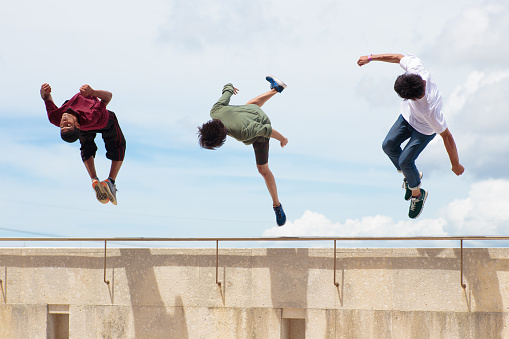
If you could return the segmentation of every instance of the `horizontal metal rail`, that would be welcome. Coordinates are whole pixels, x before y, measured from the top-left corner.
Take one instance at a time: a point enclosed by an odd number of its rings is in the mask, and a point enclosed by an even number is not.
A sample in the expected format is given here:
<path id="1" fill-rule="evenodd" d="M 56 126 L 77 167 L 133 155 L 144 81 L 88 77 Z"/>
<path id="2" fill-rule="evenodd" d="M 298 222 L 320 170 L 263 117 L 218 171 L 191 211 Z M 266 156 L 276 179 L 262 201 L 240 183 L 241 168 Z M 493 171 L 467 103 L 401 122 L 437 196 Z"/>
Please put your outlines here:
<path id="1" fill-rule="evenodd" d="M 336 287 L 340 286 L 336 279 L 336 242 L 339 241 L 460 241 L 460 272 L 461 278 L 460 283 L 462 288 L 467 288 L 463 281 L 463 240 L 509 240 L 509 236 L 422 236 L 400 237 L 311 237 L 247 237 L 203 238 L 160 238 L 152 237 L 148 238 L 140 237 L 97 238 L 93 238 L 55 237 L 16 237 L 0 238 L 0 242 L 14 242 L 14 241 L 27 242 L 104 242 L 104 281 L 109 287 L 110 281 L 106 279 L 107 255 L 107 241 L 122 242 L 216 242 L 216 283 L 220 288 L 222 284 L 218 279 L 219 242 L 255 242 L 264 241 L 268 242 L 277 241 L 334 241 L 334 278 L 333 282 Z M 4 282 L 0 279 L 0 286 Z"/>
<path id="2" fill-rule="evenodd" d="M 414 240 L 418 241 L 427 240 L 438 240 L 442 241 L 447 240 L 509 240 L 509 236 L 421 236 L 399 237 L 389 237 L 385 236 L 381 237 L 317 237 L 309 236 L 311 237 L 232 237 L 182 238 L 173 238 L 151 237 L 147 238 L 141 237 L 113 237 L 108 238 L 84 237 L 10 237 L 0 238 L 0 241 L 41 241 L 45 242 L 50 241 L 70 241 L 68 242 L 81 241 L 99 242 L 108 241 L 127 241 L 131 242 L 136 241 L 155 242 L 153 241 L 168 242 L 205 242 L 228 241 L 237 241 L 241 242 L 248 241 L 335 241 L 333 240 L 342 241 L 407 241 Z"/>

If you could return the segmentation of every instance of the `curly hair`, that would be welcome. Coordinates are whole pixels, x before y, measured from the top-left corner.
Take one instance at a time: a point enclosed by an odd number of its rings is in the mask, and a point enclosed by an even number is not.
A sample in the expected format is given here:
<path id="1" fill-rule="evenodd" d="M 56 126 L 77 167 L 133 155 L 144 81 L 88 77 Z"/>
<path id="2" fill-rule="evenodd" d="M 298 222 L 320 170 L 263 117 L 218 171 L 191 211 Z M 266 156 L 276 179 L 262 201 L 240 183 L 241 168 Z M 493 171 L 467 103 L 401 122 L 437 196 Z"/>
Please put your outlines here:
<path id="1" fill-rule="evenodd" d="M 398 94 L 402 98 L 406 100 L 411 99 L 418 99 L 422 97 L 425 93 L 425 84 L 421 76 L 417 74 L 409 73 L 398 76 L 394 85 L 394 89 Z"/>
<path id="2" fill-rule="evenodd" d="M 200 146 L 203 148 L 212 150 L 221 147 L 224 143 L 226 139 L 227 133 L 226 127 L 224 125 L 219 119 L 214 119 L 205 123 L 200 127 L 198 127 L 198 138 Z"/>
<path id="3" fill-rule="evenodd" d="M 80 129 L 79 129 L 75 127 L 74 129 L 67 131 L 61 131 L 61 136 L 62 140 L 67 141 L 65 142 L 71 143 L 75 142 L 79 137 L 80 133 Z"/>

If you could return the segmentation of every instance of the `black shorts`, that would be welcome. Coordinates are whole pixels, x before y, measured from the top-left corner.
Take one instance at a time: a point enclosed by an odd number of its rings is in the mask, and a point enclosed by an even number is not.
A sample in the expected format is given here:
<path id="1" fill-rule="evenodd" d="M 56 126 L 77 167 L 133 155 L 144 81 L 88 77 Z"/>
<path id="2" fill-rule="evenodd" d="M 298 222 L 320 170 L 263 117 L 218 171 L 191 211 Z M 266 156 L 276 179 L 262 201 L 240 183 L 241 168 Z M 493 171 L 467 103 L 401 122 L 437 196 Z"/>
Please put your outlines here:
<path id="1" fill-rule="evenodd" d="M 84 162 L 92 156 L 95 158 L 97 147 L 94 140 L 97 133 L 101 134 L 105 144 L 107 158 L 113 161 L 123 161 L 125 155 L 126 141 L 123 134 L 116 117 L 114 113 L 108 110 L 109 116 L 107 127 L 99 130 L 85 131 L 80 131 L 80 135 L 79 138 L 81 146 L 81 157 Z"/>
<path id="2" fill-rule="evenodd" d="M 268 163 L 269 153 L 269 141 L 268 137 L 265 141 L 260 142 L 256 142 L 252 143 L 255 154 L 256 162 L 257 165 L 264 165 Z"/>

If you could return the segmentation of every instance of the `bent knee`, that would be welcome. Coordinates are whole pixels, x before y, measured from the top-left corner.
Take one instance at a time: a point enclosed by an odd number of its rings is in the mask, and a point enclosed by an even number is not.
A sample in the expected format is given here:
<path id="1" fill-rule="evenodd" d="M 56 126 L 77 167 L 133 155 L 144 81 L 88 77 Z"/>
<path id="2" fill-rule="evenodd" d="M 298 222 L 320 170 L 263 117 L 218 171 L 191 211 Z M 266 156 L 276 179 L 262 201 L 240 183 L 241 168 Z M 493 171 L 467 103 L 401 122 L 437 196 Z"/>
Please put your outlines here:
<path id="1" fill-rule="evenodd" d="M 270 170 L 268 166 L 268 164 L 264 164 L 266 165 L 257 165 L 258 172 L 263 176 L 265 176 L 270 174 Z"/>
<path id="2" fill-rule="evenodd" d="M 394 143 L 389 139 L 385 139 L 382 143 L 382 150 L 386 153 L 390 153 L 394 147 Z"/>

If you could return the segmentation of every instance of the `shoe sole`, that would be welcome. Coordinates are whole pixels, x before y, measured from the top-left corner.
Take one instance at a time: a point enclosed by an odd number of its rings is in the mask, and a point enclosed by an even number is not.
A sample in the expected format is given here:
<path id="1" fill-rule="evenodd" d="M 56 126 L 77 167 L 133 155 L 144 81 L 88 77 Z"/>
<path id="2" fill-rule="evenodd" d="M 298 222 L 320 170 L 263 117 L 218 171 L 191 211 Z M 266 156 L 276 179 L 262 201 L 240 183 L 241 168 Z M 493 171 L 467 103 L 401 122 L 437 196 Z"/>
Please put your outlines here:
<path id="1" fill-rule="evenodd" d="M 275 82 L 284 89 L 287 88 L 287 85 L 283 82 L 275 77 L 271 75 L 269 75 L 265 78 L 272 78 L 274 81 Z"/>
<path id="2" fill-rule="evenodd" d="M 276 222 L 279 227 L 280 227 L 285 225 L 286 223 L 286 214 L 283 222 L 284 223 L 280 224 L 278 223 L 276 219 Z"/>
<path id="3" fill-rule="evenodd" d="M 417 215 L 413 218 L 410 219 L 415 219 L 419 217 L 421 214 L 424 208 L 424 205 L 428 195 L 428 191 L 425 191 L 424 197 L 421 210 L 418 215 Z"/>
<path id="4" fill-rule="evenodd" d="M 98 201 L 104 204 L 106 204 L 110 201 L 106 192 L 103 192 L 101 183 L 98 182 L 93 184 L 93 188 L 96 193 L 96 197 Z"/>
<path id="5" fill-rule="evenodd" d="M 117 202 L 115 197 L 112 193 L 107 184 L 103 182 L 101 182 L 102 189 L 104 190 L 109 200 L 112 204 L 117 205 Z"/>

